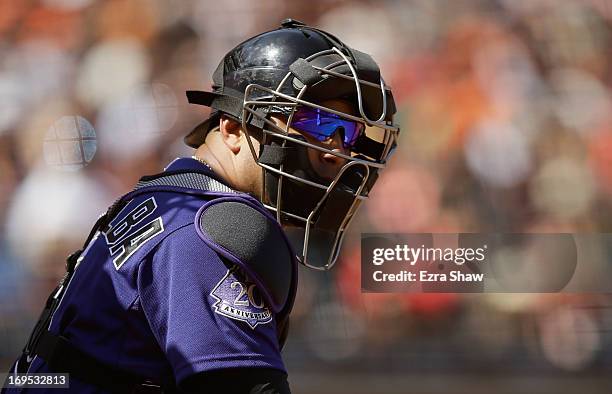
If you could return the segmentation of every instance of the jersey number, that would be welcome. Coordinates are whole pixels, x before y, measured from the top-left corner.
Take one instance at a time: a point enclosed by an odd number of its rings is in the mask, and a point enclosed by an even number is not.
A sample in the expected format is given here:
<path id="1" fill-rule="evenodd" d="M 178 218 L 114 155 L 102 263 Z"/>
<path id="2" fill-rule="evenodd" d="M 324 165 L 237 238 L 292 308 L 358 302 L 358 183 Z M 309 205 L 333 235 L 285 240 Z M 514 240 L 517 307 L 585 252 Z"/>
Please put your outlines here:
<path id="1" fill-rule="evenodd" d="M 161 216 L 155 219 L 142 226 L 138 226 L 157 209 L 157 205 L 155 199 L 151 197 L 137 206 L 122 219 L 111 227 L 105 235 L 107 243 L 110 247 L 110 254 L 114 257 L 113 261 L 114 265 L 117 270 L 124 264 L 127 259 L 131 256 L 145 243 L 156 235 L 164 231 L 163 222 Z"/>

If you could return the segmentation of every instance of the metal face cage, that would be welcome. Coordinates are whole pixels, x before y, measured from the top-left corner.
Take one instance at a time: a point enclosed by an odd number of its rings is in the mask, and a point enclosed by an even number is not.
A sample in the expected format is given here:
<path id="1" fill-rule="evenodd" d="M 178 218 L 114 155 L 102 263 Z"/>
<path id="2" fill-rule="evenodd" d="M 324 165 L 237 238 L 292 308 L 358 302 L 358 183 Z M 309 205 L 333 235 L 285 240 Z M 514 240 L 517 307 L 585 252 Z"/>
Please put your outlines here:
<path id="1" fill-rule="evenodd" d="M 333 48 L 316 53 L 304 59 L 325 78 L 340 78 L 354 82 L 354 95 L 359 116 L 342 112 L 304 99 L 310 86 L 303 83 L 295 97 L 282 92 L 285 84 L 292 83 L 295 89 L 294 73 L 289 71 L 274 90 L 256 83 L 248 85 L 245 90 L 241 119 L 243 131 L 250 137 L 249 126 L 256 124 L 261 128 L 265 138 L 272 137 L 283 142 L 281 146 L 286 147 L 288 143 L 334 155 L 346 161 L 335 177 L 328 182 L 315 181 L 294 175 L 288 172 L 283 163 L 276 166 L 264 163 L 250 138 L 247 139 L 253 158 L 263 170 L 278 175 L 276 203 L 264 202 L 265 206 L 276 213 L 277 219 L 282 224 L 289 218 L 303 224 L 302 246 L 297 248 L 299 262 L 312 269 L 324 271 L 332 268 L 338 257 L 343 238 L 361 203 L 366 200 L 378 172 L 383 170 L 397 143 L 399 128 L 387 115 L 387 96 L 389 89 L 381 77 L 378 84 L 359 78 L 355 67 L 346 55 L 337 48 Z M 346 154 L 310 143 L 291 132 L 294 113 L 299 106 L 305 106 L 326 111 L 345 119 L 366 124 L 365 136 L 361 137 L 376 143 L 379 148 L 376 155 L 368 155 L 355 151 Z M 352 201 L 338 225 L 328 237 L 328 255 L 316 264 L 312 255 L 312 243 L 313 235 L 317 230 L 317 222 L 322 212 L 333 196 L 339 190 L 344 178 L 352 171 L 361 171 L 362 181 L 350 190 Z M 308 215 L 301 215 L 290 212 L 283 207 L 282 194 L 283 184 L 286 180 L 303 184 L 323 194 Z M 362 87 L 379 89 L 382 102 L 382 110 L 380 114 L 371 118 L 366 112 Z M 330 55 L 339 55 L 341 59 L 323 67 L 312 64 L 313 60 Z M 282 114 L 288 118 L 283 128 L 272 119 L 275 114 Z M 333 70 L 340 66 L 348 66 L 351 75 L 346 75 Z M 264 179 L 264 190 L 267 185 Z"/>

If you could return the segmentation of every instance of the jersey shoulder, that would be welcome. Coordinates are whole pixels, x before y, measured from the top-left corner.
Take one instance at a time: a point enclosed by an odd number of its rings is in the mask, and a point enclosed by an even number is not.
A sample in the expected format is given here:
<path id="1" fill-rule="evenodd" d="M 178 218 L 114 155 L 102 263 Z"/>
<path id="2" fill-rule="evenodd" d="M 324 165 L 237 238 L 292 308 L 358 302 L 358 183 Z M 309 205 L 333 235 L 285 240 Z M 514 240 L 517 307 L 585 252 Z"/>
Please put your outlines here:
<path id="1" fill-rule="evenodd" d="M 168 192 L 158 192 L 156 193 L 145 193 L 134 198 L 112 219 L 107 230 L 103 233 L 114 267 L 118 270 L 129 260 L 140 260 L 153 250 L 161 241 L 180 228 L 194 223 L 194 219 L 198 209 L 208 201 L 207 197 Z"/>

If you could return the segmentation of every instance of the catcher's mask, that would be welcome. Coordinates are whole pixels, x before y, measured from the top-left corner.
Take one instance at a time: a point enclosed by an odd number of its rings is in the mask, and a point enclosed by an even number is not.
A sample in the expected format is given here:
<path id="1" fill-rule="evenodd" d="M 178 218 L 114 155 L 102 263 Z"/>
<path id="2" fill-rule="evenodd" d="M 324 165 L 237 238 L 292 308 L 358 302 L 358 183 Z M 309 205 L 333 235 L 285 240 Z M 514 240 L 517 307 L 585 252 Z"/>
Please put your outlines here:
<path id="1" fill-rule="evenodd" d="M 382 78 L 377 65 L 369 55 L 350 48 L 329 33 L 307 26 L 300 22 L 289 19 L 283 22 L 281 28 L 250 38 L 229 52 L 220 63 L 213 75 L 213 92 L 187 91 L 188 102 L 212 107 L 213 111 L 208 119 L 197 126 L 184 140 L 188 145 L 196 148 L 204 142 L 207 133 L 218 125 L 220 116 L 224 115 L 241 123 L 245 133 L 259 137 L 261 143 L 258 150 L 247 137 L 252 156 L 263 170 L 264 183 L 263 204 L 276 213 L 277 220 L 284 226 L 298 253 L 298 260 L 304 265 L 317 270 L 329 270 L 337 259 L 343 237 L 360 204 L 365 200 L 395 147 L 399 129 L 392 121 L 395 105 L 391 91 Z M 340 158 L 342 164 L 334 177 L 322 177 L 313 167 L 308 155 L 309 150 L 331 154 Z M 337 98 L 351 104 L 355 109 L 351 114 L 321 105 Z M 340 137 L 343 149 L 335 149 L 317 142 Z"/>

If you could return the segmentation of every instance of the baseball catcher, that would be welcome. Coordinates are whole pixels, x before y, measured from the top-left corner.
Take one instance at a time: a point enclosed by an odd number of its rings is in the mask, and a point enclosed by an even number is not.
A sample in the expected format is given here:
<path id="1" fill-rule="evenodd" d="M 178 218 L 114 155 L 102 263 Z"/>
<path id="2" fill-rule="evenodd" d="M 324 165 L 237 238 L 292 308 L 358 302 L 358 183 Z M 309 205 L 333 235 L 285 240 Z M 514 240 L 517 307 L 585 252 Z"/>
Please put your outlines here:
<path id="1" fill-rule="evenodd" d="M 67 275 L 49 297 L 42 314 L 10 374 L 69 373 L 71 393 L 170 393 L 177 392 L 290 393 L 287 375 L 280 353 L 288 331 L 288 320 L 296 294 L 298 263 L 319 270 L 328 270 L 335 264 L 346 229 L 394 150 L 399 130 L 392 118 L 395 111 L 393 96 L 371 56 L 349 47 L 331 34 L 289 19 L 277 29 L 250 38 L 227 53 L 213 74 L 212 91 L 187 91 L 188 102 L 210 107 L 213 112 L 184 139 L 195 151 L 194 157 L 174 159 L 161 174 L 142 177 L 134 189 L 117 200 L 95 224 L 83 247 L 67 259 Z M 2 393 L 29 392 L 29 388 L 8 388 Z"/>

